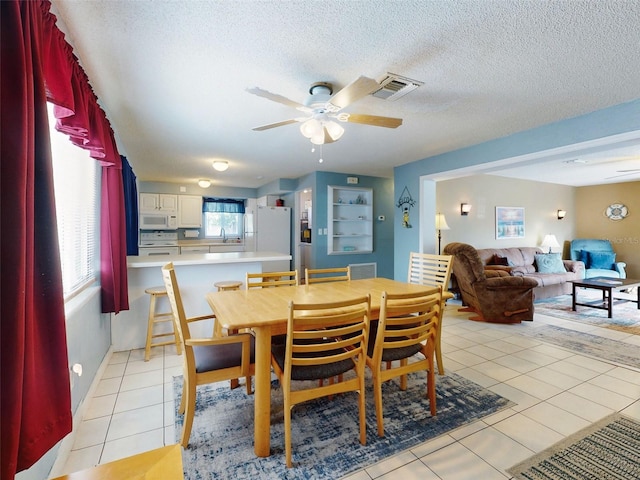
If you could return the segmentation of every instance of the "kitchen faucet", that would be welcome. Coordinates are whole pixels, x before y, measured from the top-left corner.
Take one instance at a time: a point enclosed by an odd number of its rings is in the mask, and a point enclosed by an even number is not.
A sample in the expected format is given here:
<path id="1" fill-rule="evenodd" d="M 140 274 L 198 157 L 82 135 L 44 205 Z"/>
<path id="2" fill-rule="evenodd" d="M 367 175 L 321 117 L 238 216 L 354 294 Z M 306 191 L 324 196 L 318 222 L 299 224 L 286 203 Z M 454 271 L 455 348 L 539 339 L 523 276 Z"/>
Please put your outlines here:
<path id="1" fill-rule="evenodd" d="M 222 242 L 225 243 L 226 243 L 227 240 L 226 235 L 225 229 L 221 227 L 220 232 L 221 230 Z"/>

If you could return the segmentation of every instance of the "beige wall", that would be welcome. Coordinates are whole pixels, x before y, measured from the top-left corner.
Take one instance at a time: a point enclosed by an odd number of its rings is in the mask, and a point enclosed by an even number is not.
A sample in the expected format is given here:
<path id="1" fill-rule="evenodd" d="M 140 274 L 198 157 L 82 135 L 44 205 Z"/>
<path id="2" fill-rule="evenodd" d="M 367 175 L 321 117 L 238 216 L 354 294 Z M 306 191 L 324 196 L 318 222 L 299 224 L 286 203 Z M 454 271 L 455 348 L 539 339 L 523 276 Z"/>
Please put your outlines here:
<path id="1" fill-rule="evenodd" d="M 442 247 L 451 242 L 461 242 L 470 244 L 478 248 L 494 248 L 524 246 L 539 246 L 546 233 L 554 234 L 561 245 L 575 237 L 575 188 L 561 185 L 520 180 L 491 175 L 478 175 L 438 182 L 436 186 L 436 198 L 437 210 L 445 214 L 450 230 L 442 232 Z M 495 206 L 525 207 L 525 238 L 497 240 L 495 234 Z M 460 204 L 463 202 L 471 204 L 472 208 L 468 216 L 460 216 Z M 557 220 L 557 209 L 565 209 L 567 213 L 565 220 Z"/>
<path id="2" fill-rule="evenodd" d="M 612 242 L 616 255 L 616 259 L 627 263 L 627 277 L 640 279 L 640 181 L 614 184 L 584 187 L 577 187 L 575 196 L 577 208 L 576 217 L 576 238 L 601 238 L 608 239 Z M 624 220 L 612 221 L 605 216 L 606 207 L 614 203 L 621 203 L 628 207 L 629 214 Z"/>

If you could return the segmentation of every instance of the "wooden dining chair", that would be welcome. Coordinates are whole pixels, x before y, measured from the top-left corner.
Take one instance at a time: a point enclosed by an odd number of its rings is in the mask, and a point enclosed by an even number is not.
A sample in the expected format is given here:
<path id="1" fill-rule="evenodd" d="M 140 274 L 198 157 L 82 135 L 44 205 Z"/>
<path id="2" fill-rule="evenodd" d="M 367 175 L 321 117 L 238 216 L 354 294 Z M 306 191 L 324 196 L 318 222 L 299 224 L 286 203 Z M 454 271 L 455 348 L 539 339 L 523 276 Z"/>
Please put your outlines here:
<path id="1" fill-rule="evenodd" d="M 448 289 L 452 271 L 453 259 L 453 255 L 439 255 L 410 252 L 410 256 L 407 282 L 409 283 L 430 286 L 442 286 L 442 302 L 441 309 L 443 313 L 448 299 L 455 297 Z M 445 375 L 441 349 L 441 344 L 442 322 L 440 322 L 437 329 L 435 352 L 439 375 Z"/>
<path id="2" fill-rule="evenodd" d="M 358 393 L 360 436 L 360 444 L 366 445 L 365 398 L 365 362 L 370 314 L 370 295 L 349 300 L 314 304 L 297 304 L 290 301 L 285 344 L 272 344 L 272 365 L 283 389 L 284 405 L 285 450 L 287 468 L 292 466 L 291 414 L 294 405 L 310 400 L 340 393 L 353 391 Z M 298 382 L 313 380 L 328 379 L 338 377 L 338 381 L 319 386 L 314 381 L 302 385 Z M 342 375 L 354 369 L 355 375 Z M 296 389 L 291 387 L 296 381 Z"/>
<path id="3" fill-rule="evenodd" d="M 178 334 L 184 351 L 183 360 L 183 385 L 179 413 L 184 413 L 184 421 L 181 439 L 181 444 L 185 449 L 188 444 L 194 418 L 196 402 L 196 386 L 245 377 L 247 394 L 252 393 L 251 382 L 251 377 L 254 373 L 254 337 L 249 334 L 239 334 L 218 338 L 191 338 L 189 327 L 191 322 L 209 319 L 214 315 L 209 315 L 187 318 L 185 312 L 174 268 L 172 263 L 168 263 L 162 269 L 162 273 L 172 311 L 174 315 L 175 329 Z"/>
<path id="4" fill-rule="evenodd" d="M 320 283 L 351 280 L 351 270 L 349 266 L 344 267 L 317 269 L 305 268 L 305 280 L 306 284 Z"/>
<path id="5" fill-rule="evenodd" d="M 251 273 L 246 273 L 246 280 L 245 284 L 247 289 L 254 288 L 277 287 L 284 286 L 295 286 L 299 285 L 297 269 L 290 271 L 271 272 Z"/>
<path id="6" fill-rule="evenodd" d="M 382 292 L 379 320 L 376 326 L 371 329 L 366 361 L 372 373 L 378 433 L 380 437 L 384 436 L 384 427 L 382 393 L 382 383 L 396 377 L 400 377 L 400 390 L 406 390 L 408 373 L 418 371 L 427 371 L 427 394 L 429 399 L 431 416 L 436 415 L 434 356 L 437 326 L 441 312 L 441 287 L 432 287 L 420 292 L 393 294 Z M 417 354 L 421 354 L 422 358 L 410 358 Z"/>

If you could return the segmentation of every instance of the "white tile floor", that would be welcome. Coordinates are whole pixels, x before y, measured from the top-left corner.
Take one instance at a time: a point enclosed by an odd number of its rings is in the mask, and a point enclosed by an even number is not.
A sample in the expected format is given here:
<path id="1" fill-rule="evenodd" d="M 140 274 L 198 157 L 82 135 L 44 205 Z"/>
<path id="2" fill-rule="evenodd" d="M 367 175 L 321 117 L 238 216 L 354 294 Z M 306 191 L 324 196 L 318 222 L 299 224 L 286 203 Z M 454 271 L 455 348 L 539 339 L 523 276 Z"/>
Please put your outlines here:
<path id="1" fill-rule="evenodd" d="M 640 337 L 536 314 L 535 321 L 514 325 L 502 325 L 474 322 L 467 319 L 468 315 L 459 313 L 456 306 L 448 306 L 443 325 L 443 347 L 446 371 L 457 373 L 516 402 L 515 406 L 456 430 L 351 475 L 348 480 L 406 478 L 456 480 L 479 479 L 487 480 L 509 478 L 505 469 L 614 411 L 621 411 L 640 420 L 640 370 L 584 356 L 572 351 L 535 340 L 521 333 L 547 323 L 583 331 L 640 346 Z M 150 362 L 143 362 L 143 350 L 114 353 L 76 434 L 75 443 L 64 467 L 64 474 L 170 444 L 175 443 L 172 377 L 181 374 L 181 357 L 176 355 L 174 347 L 154 347 Z"/>

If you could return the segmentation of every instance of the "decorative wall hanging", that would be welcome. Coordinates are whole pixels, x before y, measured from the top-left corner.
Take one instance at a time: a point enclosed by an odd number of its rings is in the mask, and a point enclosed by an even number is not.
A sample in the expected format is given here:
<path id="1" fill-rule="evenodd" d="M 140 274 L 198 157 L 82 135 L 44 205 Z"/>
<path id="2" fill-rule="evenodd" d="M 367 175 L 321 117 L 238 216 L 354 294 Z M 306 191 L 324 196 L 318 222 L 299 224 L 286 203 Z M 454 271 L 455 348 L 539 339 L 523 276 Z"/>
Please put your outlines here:
<path id="1" fill-rule="evenodd" d="M 520 207 L 496 207 L 496 239 L 502 239 L 525 238 L 525 225 L 524 208 Z"/>
<path id="2" fill-rule="evenodd" d="M 402 225 L 405 228 L 412 228 L 412 225 L 410 223 L 410 209 L 414 206 L 416 202 L 412 197 L 407 187 L 405 186 L 398 200 L 397 207 L 401 209 L 403 214 Z"/>
<path id="3" fill-rule="evenodd" d="M 611 220 L 615 221 L 622 220 L 628 216 L 628 211 L 627 207 L 623 204 L 619 203 L 615 203 L 608 206 L 605 211 L 605 215 Z"/>

